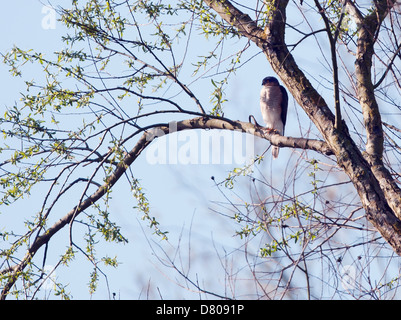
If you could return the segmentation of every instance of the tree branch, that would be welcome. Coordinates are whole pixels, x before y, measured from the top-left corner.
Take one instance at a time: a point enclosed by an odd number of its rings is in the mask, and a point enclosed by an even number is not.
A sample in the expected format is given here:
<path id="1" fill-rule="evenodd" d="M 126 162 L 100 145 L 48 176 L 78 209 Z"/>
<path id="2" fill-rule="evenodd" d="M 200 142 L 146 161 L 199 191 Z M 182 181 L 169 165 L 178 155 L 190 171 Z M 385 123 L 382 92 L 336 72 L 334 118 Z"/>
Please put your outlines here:
<path id="1" fill-rule="evenodd" d="M 82 201 L 51 227 L 42 234 L 37 236 L 24 257 L 19 264 L 5 270 L 13 274 L 3 289 L 0 298 L 5 299 L 9 291 L 17 279 L 19 274 L 30 262 L 37 252 L 43 245 L 47 244 L 56 233 L 69 224 L 81 213 L 99 200 L 118 181 L 125 172 L 153 140 L 160 136 L 183 130 L 204 129 L 218 129 L 236 131 L 247 133 L 268 140 L 273 144 L 282 147 L 296 148 L 313 150 L 330 156 L 332 152 L 325 141 L 300 138 L 286 137 L 276 134 L 267 132 L 264 127 L 247 122 L 235 121 L 217 117 L 205 116 L 179 121 L 170 126 L 170 123 L 156 125 L 144 132 L 132 150 L 126 154 L 124 158 L 117 166 L 114 172 L 107 178 L 105 183 L 98 188 L 94 193 Z"/>
<path id="2" fill-rule="evenodd" d="M 372 61 L 374 54 L 374 47 L 381 24 L 396 1 L 380 0 L 382 1 L 375 1 L 375 9 L 369 14 L 364 17 L 352 1 L 346 1 L 346 9 L 354 19 L 358 27 L 358 36 L 356 58 L 355 64 L 356 82 L 359 102 L 362 108 L 363 115 L 367 137 L 366 146 L 366 157 L 369 163 L 373 165 L 382 164 L 384 136 L 382 125 L 381 116 L 374 91 L 375 87 L 372 82 L 371 70 L 372 66 Z"/>
<path id="3" fill-rule="evenodd" d="M 287 0 L 274 2 L 274 7 L 270 8 L 271 18 L 265 30 L 266 37 L 262 37 L 261 29 L 238 9 L 233 8 L 232 4 L 226 0 L 205 0 L 205 2 L 225 20 L 237 28 L 245 36 L 261 48 L 265 54 L 273 69 L 282 80 L 296 100 L 316 126 L 335 155 L 339 165 L 351 179 L 358 193 L 366 213 L 367 217 L 398 254 L 401 255 L 401 222 L 397 217 L 401 217 L 401 208 L 396 206 L 397 200 L 401 199 L 401 194 L 387 170 L 383 167 L 378 170 L 372 171 L 371 163 L 366 160 L 350 136 L 346 123 L 342 123 L 343 130 L 339 131 L 335 129 L 335 117 L 324 100 L 316 91 L 299 68 L 284 41 L 285 29 Z M 366 114 L 365 118 L 370 131 L 376 128 L 375 123 L 380 120 L 375 119 L 375 114 Z M 360 64 L 358 68 L 370 72 L 370 65 L 364 66 Z M 380 8 L 388 8 L 383 5 L 385 1 L 380 1 Z M 359 12 L 355 10 L 351 13 L 358 16 Z M 379 16 L 384 17 L 383 10 Z M 387 194 L 387 190 L 391 191 L 391 194 Z M 367 38 L 370 34 L 364 34 Z M 369 109 L 365 107 L 364 112 Z M 372 147 L 375 154 L 374 146 Z"/>
<path id="4" fill-rule="evenodd" d="M 358 93 L 358 98 L 362 109 L 367 137 L 365 157 L 368 162 L 371 166 L 373 173 L 377 179 L 388 203 L 398 218 L 401 219 L 401 191 L 388 170 L 383 163 L 384 135 L 379 107 L 375 96 L 371 73 L 372 61 L 374 53 L 374 46 L 377 39 L 377 34 L 381 24 L 387 15 L 389 11 L 394 5 L 395 1 L 375 1 L 376 9 L 364 18 L 352 1 L 347 1 L 347 11 L 354 17 L 359 29 L 358 33 L 357 56 L 355 63 L 356 78 Z"/>
<path id="5" fill-rule="evenodd" d="M 330 46 L 333 72 L 334 101 L 335 103 L 335 127 L 337 130 L 341 130 L 341 126 L 342 122 L 341 113 L 340 99 L 339 92 L 338 65 L 337 61 L 336 44 L 337 40 L 341 26 L 342 21 L 345 13 L 345 3 L 344 5 L 338 22 L 336 27 L 334 36 L 332 35 L 331 30 L 331 23 L 324 12 L 324 10 L 320 5 L 319 1 L 315 0 L 315 4 L 318 9 L 321 16 L 325 24 Z"/>

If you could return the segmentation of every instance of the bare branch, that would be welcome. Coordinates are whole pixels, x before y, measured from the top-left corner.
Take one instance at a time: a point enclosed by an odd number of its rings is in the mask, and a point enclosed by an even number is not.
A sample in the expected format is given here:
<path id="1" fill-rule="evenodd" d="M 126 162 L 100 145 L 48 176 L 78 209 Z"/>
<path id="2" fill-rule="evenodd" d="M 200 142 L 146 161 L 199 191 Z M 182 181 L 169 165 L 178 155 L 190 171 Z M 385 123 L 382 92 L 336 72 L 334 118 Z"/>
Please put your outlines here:
<path id="1" fill-rule="evenodd" d="M 336 27 L 334 36 L 332 35 L 331 30 L 331 24 L 319 2 L 319 1 L 315 0 L 315 4 L 318 9 L 321 16 L 325 24 L 330 46 L 333 72 L 334 99 L 335 107 L 335 127 L 337 130 L 341 130 L 342 121 L 341 114 L 341 109 L 339 91 L 338 64 L 337 61 L 336 44 L 337 40 L 340 30 L 342 21 L 345 14 L 344 5 L 339 19 Z"/>
<path id="2" fill-rule="evenodd" d="M 13 285 L 17 278 L 17 274 L 23 270 L 41 247 L 49 242 L 56 233 L 67 225 L 72 223 L 75 218 L 105 195 L 108 190 L 111 189 L 147 146 L 155 139 L 160 136 L 160 131 L 165 134 L 169 134 L 178 131 L 197 129 L 217 129 L 238 131 L 250 134 L 269 140 L 272 144 L 284 147 L 307 149 L 316 151 L 326 155 L 332 154 L 332 152 L 324 141 L 310 139 L 286 137 L 266 132 L 263 128 L 248 122 L 234 121 L 227 119 L 223 119 L 216 117 L 209 117 L 207 116 L 179 121 L 173 127 L 168 123 L 164 124 L 154 125 L 142 135 L 132 150 L 126 154 L 124 158 L 116 167 L 115 171 L 107 178 L 105 183 L 99 187 L 94 193 L 84 200 L 83 200 L 63 217 L 41 235 L 37 236 L 25 256 L 19 264 L 6 270 L 13 271 L 13 275 L 1 293 L 1 298 L 5 299 L 10 289 Z M 172 127 L 174 131 L 170 131 Z"/>

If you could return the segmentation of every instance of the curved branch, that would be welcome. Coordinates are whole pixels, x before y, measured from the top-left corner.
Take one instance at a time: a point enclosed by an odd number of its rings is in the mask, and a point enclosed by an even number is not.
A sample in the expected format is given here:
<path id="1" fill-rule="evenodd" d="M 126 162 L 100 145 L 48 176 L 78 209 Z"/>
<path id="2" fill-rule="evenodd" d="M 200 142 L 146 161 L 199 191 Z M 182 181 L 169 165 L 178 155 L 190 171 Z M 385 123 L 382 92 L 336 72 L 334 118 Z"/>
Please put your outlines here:
<path id="1" fill-rule="evenodd" d="M 248 122 L 234 121 L 227 119 L 206 116 L 183 120 L 173 124 L 169 123 L 156 125 L 149 130 L 145 131 L 131 151 L 127 153 L 122 161 L 117 165 L 115 170 L 97 190 L 91 195 L 82 201 L 51 227 L 42 234 L 37 236 L 23 259 L 17 266 L 6 269 L 13 274 L 3 289 L 0 298 L 5 299 L 9 291 L 17 279 L 19 275 L 30 262 L 40 248 L 48 243 L 53 236 L 64 227 L 69 224 L 81 213 L 99 200 L 121 178 L 125 172 L 152 141 L 161 135 L 168 134 L 178 131 L 197 129 L 217 129 L 237 131 L 247 133 L 271 141 L 272 144 L 284 147 L 307 149 L 313 150 L 330 156 L 333 153 L 324 141 L 300 138 L 286 137 L 275 134 L 269 133 L 262 127 Z"/>
<path id="2" fill-rule="evenodd" d="M 398 254 L 401 255 L 401 211 L 400 204 L 401 194 L 388 171 L 384 166 L 374 169 L 372 165 L 362 154 L 349 134 L 348 128 L 343 121 L 341 131 L 335 129 L 335 117 L 320 94 L 314 89 L 296 63 L 287 46 L 284 39 L 286 18 L 286 8 L 288 4 L 288 0 L 275 1 L 270 9 L 271 18 L 264 32 L 247 16 L 237 9 L 228 0 L 205 0 L 209 7 L 216 11 L 223 19 L 234 26 L 245 36 L 262 49 L 275 72 L 282 80 L 296 100 L 316 126 L 335 155 L 339 165 L 351 179 L 358 194 L 366 213 L 367 217 Z M 380 17 L 384 17 L 387 10 L 386 0 L 375 2 Z M 376 129 L 374 114 L 370 114 L 370 129 Z M 375 10 L 371 17 L 373 18 L 376 13 Z M 356 10 L 353 15 L 359 15 Z M 348 4 L 353 2 L 347 0 Z"/>
<path id="3" fill-rule="evenodd" d="M 305 75 L 299 68 L 284 42 L 285 24 L 286 20 L 285 11 L 289 0 L 278 1 L 277 8 L 271 8 L 271 18 L 264 31 L 250 17 L 234 7 L 229 1 L 217 0 L 205 0 L 205 2 L 227 22 L 236 27 L 242 35 L 252 41 L 263 51 L 274 70 L 284 83 L 295 99 L 308 115 L 325 138 L 326 142 L 332 147 L 329 137 L 334 129 L 335 117 L 324 100 L 312 86 Z"/>

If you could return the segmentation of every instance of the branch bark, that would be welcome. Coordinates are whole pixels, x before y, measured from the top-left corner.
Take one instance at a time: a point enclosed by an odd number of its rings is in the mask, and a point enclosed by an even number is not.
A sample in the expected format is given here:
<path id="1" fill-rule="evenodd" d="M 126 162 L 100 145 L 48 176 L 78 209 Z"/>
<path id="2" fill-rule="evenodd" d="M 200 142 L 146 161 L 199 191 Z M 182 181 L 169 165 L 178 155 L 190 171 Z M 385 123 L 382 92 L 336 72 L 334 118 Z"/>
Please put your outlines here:
<path id="1" fill-rule="evenodd" d="M 364 156 L 370 165 L 373 173 L 378 181 L 389 205 L 397 217 L 401 220 L 401 191 L 388 170 L 383 163 L 384 136 L 380 111 L 374 92 L 375 87 L 372 81 L 371 70 L 374 53 L 374 45 L 376 41 L 381 24 L 387 15 L 389 10 L 396 2 L 384 0 L 375 2 L 376 10 L 364 17 L 357 7 L 351 1 L 347 1 L 346 7 L 348 11 L 353 18 L 359 29 L 358 33 L 357 54 L 355 65 L 355 69 L 359 103 L 360 103 L 362 110 L 367 138 L 366 149 Z"/>
<path id="2" fill-rule="evenodd" d="M 233 121 L 232 120 L 205 116 L 179 121 L 171 125 L 168 123 L 164 124 L 160 124 L 144 132 L 130 152 L 127 153 L 122 161 L 117 165 L 115 170 L 97 190 L 91 195 L 81 202 L 42 234 L 37 236 L 29 248 L 25 256 L 19 264 L 1 272 L 2 274 L 7 273 L 13 273 L 8 282 L 4 287 L 1 293 L 0 299 L 4 300 L 20 274 L 30 262 L 37 252 L 43 245 L 47 244 L 54 235 L 63 228 L 71 223 L 81 213 L 102 198 L 110 188 L 112 188 L 125 172 L 146 148 L 150 143 L 160 136 L 183 130 L 204 129 L 218 129 L 236 131 L 247 133 L 268 140 L 273 144 L 282 147 L 296 148 L 313 150 L 330 156 L 332 152 L 326 142 L 318 140 L 300 138 L 286 137 L 267 132 L 264 128 L 249 122 Z"/>
<path id="3" fill-rule="evenodd" d="M 401 255 L 401 210 L 400 206 L 401 192 L 382 162 L 383 146 L 383 132 L 381 126 L 380 113 L 374 95 L 374 88 L 372 84 L 370 70 L 374 53 L 373 48 L 380 25 L 394 1 L 375 1 L 377 11 L 364 18 L 351 1 L 347 1 L 349 11 L 356 20 L 359 29 L 358 52 L 356 66 L 359 99 L 363 112 L 368 137 L 366 154 L 362 154 L 350 136 L 345 121 L 341 123 L 341 130 L 337 130 L 336 118 L 322 97 L 313 87 L 297 64 L 286 46 L 285 39 L 286 8 L 289 0 L 272 1 L 271 18 L 264 31 L 249 16 L 243 13 L 226 0 L 205 0 L 206 4 L 215 11 L 226 21 L 261 49 L 274 70 L 293 96 L 322 134 L 324 141 L 280 136 L 268 133 L 260 127 L 247 122 L 235 121 L 227 119 L 205 116 L 179 121 L 173 127 L 177 131 L 199 129 L 212 129 L 235 130 L 248 133 L 268 140 L 273 144 L 282 147 L 309 149 L 328 155 L 334 154 L 339 165 L 351 179 L 358 193 L 368 218 L 399 255 Z M 167 134 L 171 133 L 169 123 L 152 125 L 151 130 L 145 131 L 132 149 L 117 166 L 115 170 L 94 193 L 82 201 L 45 232 L 37 235 L 21 262 L 7 270 L 11 275 L 1 294 L 0 298 L 4 300 L 20 274 L 43 245 L 47 244 L 56 233 L 70 223 L 81 213 L 99 200 L 123 175 L 128 168 L 158 135 L 157 131 Z M 178 110 L 183 111 L 178 105 Z"/>
<path id="4" fill-rule="evenodd" d="M 377 10 L 380 18 L 373 29 L 361 31 L 358 42 L 360 52 L 358 58 L 370 59 L 369 65 L 364 67 L 361 60 L 357 60 L 360 76 L 360 97 L 364 98 L 362 106 L 364 110 L 365 124 L 370 134 L 368 141 L 369 145 L 369 156 L 365 158 L 351 137 L 345 122 L 342 122 L 342 130 L 336 130 L 335 123 L 335 117 L 325 101 L 310 83 L 304 73 L 300 69 L 286 46 L 285 39 L 286 8 L 289 0 L 274 1 L 274 8 L 270 8 L 271 18 L 265 29 L 261 29 L 250 17 L 234 7 L 228 0 L 205 0 L 209 7 L 218 13 L 224 20 L 238 29 L 241 34 L 251 40 L 262 50 L 273 69 L 289 90 L 295 99 L 316 126 L 335 155 L 338 164 L 350 178 L 358 193 L 368 218 L 375 227 L 394 249 L 397 254 L 401 255 L 401 232 L 400 209 L 397 204 L 401 198 L 401 193 L 388 171 L 383 165 L 375 167 L 373 160 L 381 159 L 383 144 L 381 138 L 382 132 L 375 135 L 376 131 L 381 129 L 378 125 L 379 120 L 375 116 L 379 109 L 374 105 L 376 100 L 368 101 L 373 91 L 373 87 L 365 80 L 369 79 L 372 54 L 369 40 L 369 36 L 376 36 L 377 29 L 394 2 L 376 1 Z M 376 13 L 374 11 L 367 22 L 372 25 Z M 373 140 L 382 144 L 378 147 L 372 145 Z M 361 48 L 366 48 L 366 51 L 362 54 Z M 365 23 L 361 19 L 358 24 Z M 356 10 L 355 16 L 360 15 Z"/>

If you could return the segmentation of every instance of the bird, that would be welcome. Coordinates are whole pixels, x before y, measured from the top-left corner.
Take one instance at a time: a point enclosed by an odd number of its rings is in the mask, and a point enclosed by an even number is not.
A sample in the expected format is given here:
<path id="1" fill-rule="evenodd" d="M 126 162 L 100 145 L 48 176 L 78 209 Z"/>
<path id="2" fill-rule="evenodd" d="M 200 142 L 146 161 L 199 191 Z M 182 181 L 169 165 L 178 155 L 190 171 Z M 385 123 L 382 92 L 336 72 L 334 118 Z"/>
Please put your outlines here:
<path id="1" fill-rule="evenodd" d="M 288 106 L 288 95 L 286 90 L 283 86 L 279 84 L 278 80 L 275 77 L 269 76 L 263 79 L 262 84 L 262 88 L 260 92 L 260 106 L 263 119 L 266 124 L 266 129 L 269 131 L 273 131 L 280 135 L 284 135 L 284 130 L 286 122 Z M 272 153 L 273 159 L 277 159 L 279 152 L 279 147 L 275 146 L 272 146 Z"/>

